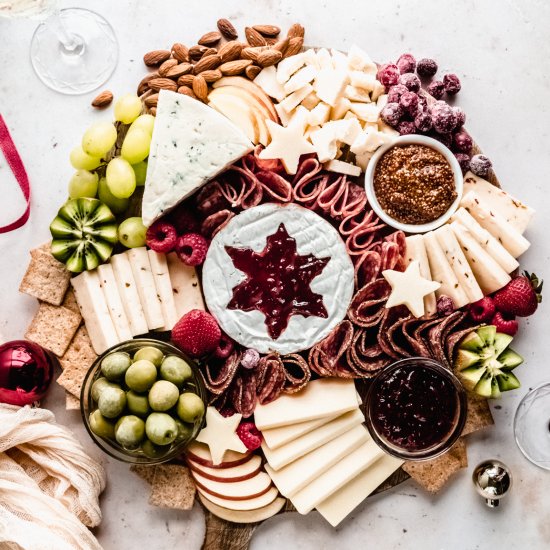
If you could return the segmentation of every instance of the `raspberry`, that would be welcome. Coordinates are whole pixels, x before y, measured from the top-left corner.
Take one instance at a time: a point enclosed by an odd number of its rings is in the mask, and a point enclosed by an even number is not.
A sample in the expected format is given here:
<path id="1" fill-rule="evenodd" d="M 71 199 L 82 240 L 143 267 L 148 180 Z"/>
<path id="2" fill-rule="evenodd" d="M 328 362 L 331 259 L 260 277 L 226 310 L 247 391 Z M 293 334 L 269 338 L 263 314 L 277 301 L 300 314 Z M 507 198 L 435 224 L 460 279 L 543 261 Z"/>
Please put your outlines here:
<path id="1" fill-rule="evenodd" d="M 486 323 L 490 321 L 493 317 L 496 311 L 495 303 L 491 297 L 486 296 L 474 303 L 470 304 L 469 309 L 469 314 L 472 319 L 477 323 Z"/>
<path id="2" fill-rule="evenodd" d="M 214 353 L 214 357 L 221 359 L 226 359 L 233 352 L 234 348 L 234 344 L 232 340 L 224 333 L 222 333 L 217 347 Z"/>
<path id="3" fill-rule="evenodd" d="M 419 60 L 417 64 L 416 70 L 419 76 L 425 78 L 430 78 L 434 76 L 437 72 L 438 68 L 436 61 L 432 59 L 428 58 L 424 58 Z"/>
<path id="4" fill-rule="evenodd" d="M 397 66 L 401 74 L 408 73 L 414 73 L 416 66 L 416 61 L 413 55 L 409 53 L 403 53 L 399 58 L 396 63 Z"/>
<path id="5" fill-rule="evenodd" d="M 384 86 L 388 88 L 396 84 L 397 84 L 400 74 L 397 65 L 393 64 L 385 64 L 380 67 L 377 73 L 376 77 Z"/>
<path id="6" fill-rule="evenodd" d="M 453 107 L 453 112 L 454 110 L 457 120 L 457 128 L 461 128 L 465 123 L 466 119 L 466 115 L 464 111 L 464 110 L 459 107 Z"/>
<path id="7" fill-rule="evenodd" d="M 252 348 L 248 348 L 244 353 L 242 357 L 240 362 L 241 366 L 247 369 L 254 369 L 258 364 L 260 360 L 260 355 L 258 351 Z"/>
<path id="8" fill-rule="evenodd" d="M 414 120 L 414 123 L 417 129 L 421 132 L 428 132 L 432 127 L 432 119 L 430 113 L 425 111 L 422 111 L 417 114 Z"/>
<path id="9" fill-rule="evenodd" d="M 227 418 L 232 416 L 236 413 L 235 412 L 231 407 L 227 406 L 224 407 L 218 410 L 219 414 L 225 418 Z"/>
<path id="10" fill-rule="evenodd" d="M 199 228 L 199 221 L 186 203 L 182 203 L 173 211 L 169 215 L 170 220 L 176 229 L 178 235 L 189 233 L 197 232 Z"/>
<path id="11" fill-rule="evenodd" d="M 151 225 L 146 232 L 146 243 L 153 251 L 160 253 L 169 253 L 175 248 L 177 241 L 177 234 L 176 230 L 172 225 L 165 221 L 159 220 Z"/>
<path id="12" fill-rule="evenodd" d="M 477 154 L 472 157 L 470 163 L 470 169 L 474 174 L 478 176 L 483 177 L 487 176 L 492 166 L 492 162 L 490 160 L 487 156 L 481 154 Z"/>
<path id="13" fill-rule="evenodd" d="M 459 78 L 454 74 L 447 74 L 443 76 L 443 82 L 445 86 L 445 91 L 450 95 L 454 95 L 459 92 L 461 88 L 461 84 Z"/>
<path id="14" fill-rule="evenodd" d="M 446 295 L 441 295 L 437 300 L 436 306 L 438 315 L 445 316 L 449 315 L 454 312 L 455 308 L 453 299 Z"/>
<path id="15" fill-rule="evenodd" d="M 409 91 L 402 93 L 399 104 L 403 110 L 411 116 L 414 117 L 417 113 L 419 109 L 419 101 L 418 96 L 416 93 Z"/>
<path id="16" fill-rule="evenodd" d="M 209 245 L 207 240 L 202 235 L 195 233 L 187 233 L 178 238 L 176 252 L 180 260 L 185 264 L 189 266 L 196 266 L 202 264 L 205 260 Z"/>
<path id="17" fill-rule="evenodd" d="M 470 168 L 470 157 L 468 154 L 460 153 L 455 153 L 455 156 L 461 168 L 463 174 L 465 174 Z"/>
<path id="18" fill-rule="evenodd" d="M 400 135 L 406 135 L 415 134 L 416 132 L 416 128 L 414 122 L 410 121 L 401 121 L 397 127 L 397 131 L 398 129 Z"/>
<path id="19" fill-rule="evenodd" d="M 453 151 L 458 152 L 470 154 L 473 145 L 473 141 L 470 135 L 464 130 L 461 130 L 453 134 Z"/>
<path id="20" fill-rule="evenodd" d="M 512 316 L 508 316 L 498 311 L 491 320 L 491 324 L 495 326 L 497 330 L 497 332 L 507 334 L 511 336 L 515 336 L 519 328 L 518 321 Z"/>
<path id="21" fill-rule="evenodd" d="M 175 345 L 191 357 L 196 358 L 202 357 L 215 351 L 219 344 L 221 336 L 221 331 L 219 325 L 212 315 L 202 310 L 194 309 L 185 314 L 176 324 L 172 330 L 171 337 Z"/>
<path id="22" fill-rule="evenodd" d="M 416 92 L 420 91 L 421 84 L 420 80 L 418 76 L 412 73 L 405 73 L 400 76 L 398 81 L 400 85 L 404 85 L 409 91 Z"/>
<path id="23" fill-rule="evenodd" d="M 388 124 L 393 127 L 397 127 L 398 124 L 404 113 L 402 107 L 397 103 L 387 103 L 385 107 L 382 109 L 381 114 L 382 119 Z"/>
<path id="24" fill-rule="evenodd" d="M 238 436 L 247 448 L 248 450 L 252 451 L 258 449 L 261 445 L 262 439 L 262 435 L 253 422 L 241 422 L 238 427 L 236 431 Z"/>
<path id="25" fill-rule="evenodd" d="M 450 134 L 456 126 L 457 121 L 456 116 L 451 106 L 442 101 L 438 101 L 435 105 L 432 106 L 431 111 L 433 126 L 436 131 L 441 134 Z"/>
<path id="26" fill-rule="evenodd" d="M 432 82 L 428 85 L 426 89 L 428 93 L 438 100 L 442 98 L 444 94 L 445 90 L 445 87 L 442 81 L 437 80 Z"/>
<path id="27" fill-rule="evenodd" d="M 391 87 L 388 92 L 387 103 L 399 103 L 402 94 L 409 91 L 407 87 L 401 84 L 396 85 Z"/>

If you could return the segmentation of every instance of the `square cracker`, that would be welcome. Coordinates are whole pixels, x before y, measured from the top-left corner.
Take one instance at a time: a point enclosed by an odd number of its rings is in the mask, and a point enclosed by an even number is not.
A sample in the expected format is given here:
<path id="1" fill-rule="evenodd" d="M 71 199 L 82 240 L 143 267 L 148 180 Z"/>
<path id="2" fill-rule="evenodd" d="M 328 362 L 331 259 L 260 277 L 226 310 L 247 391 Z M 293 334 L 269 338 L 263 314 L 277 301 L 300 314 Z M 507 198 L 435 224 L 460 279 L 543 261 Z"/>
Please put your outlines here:
<path id="1" fill-rule="evenodd" d="M 494 425 L 494 420 L 487 399 L 477 396 L 468 392 L 467 397 L 467 416 L 465 425 L 463 430 L 462 435 L 467 435 L 474 432 L 489 426 Z"/>
<path id="2" fill-rule="evenodd" d="M 158 467 L 155 465 L 145 465 L 135 464 L 130 467 L 130 471 L 134 472 L 141 478 L 151 485 L 153 481 L 155 470 Z"/>
<path id="3" fill-rule="evenodd" d="M 80 309 L 78 305 L 74 291 L 70 285 L 64 297 L 61 305 L 66 308 L 70 310 L 80 314 Z"/>
<path id="4" fill-rule="evenodd" d="M 65 394 L 66 392 L 65 398 L 66 396 L 66 402 L 65 406 L 66 410 L 80 410 L 80 399 L 79 399 L 70 393 L 66 391 Z"/>
<path id="5" fill-rule="evenodd" d="M 31 260 L 19 287 L 19 291 L 35 297 L 40 300 L 53 305 L 60 306 L 70 283 L 70 273 L 63 264 L 54 258 L 48 250 L 39 248 L 31 251 Z"/>
<path id="6" fill-rule="evenodd" d="M 466 468 L 468 464 L 466 444 L 464 438 L 460 438 L 454 446 L 446 453 L 432 460 L 419 462 L 405 462 L 402 468 L 406 472 L 420 485 L 425 489 L 431 493 L 435 493 L 441 489 L 453 474 L 462 468 Z"/>
<path id="7" fill-rule="evenodd" d="M 164 508 L 169 508 L 183 510 L 190 510 L 193 506 L 196 488 L 192 477 L 188 468 L 183 465 L 157 465 L 154 474 L 152 481 L 152 489 L 148 504 Z"/>
<path id="8" fill-rule="evenodd" d="M 80 324 L 82 319 L 80 315 L 64 307 L 51 305 L 42 301 L 40 306 L 25 334 L 25 338 L 38 344 L 49 350 L 59 357 L 63 356 L 75 334 Z"/>

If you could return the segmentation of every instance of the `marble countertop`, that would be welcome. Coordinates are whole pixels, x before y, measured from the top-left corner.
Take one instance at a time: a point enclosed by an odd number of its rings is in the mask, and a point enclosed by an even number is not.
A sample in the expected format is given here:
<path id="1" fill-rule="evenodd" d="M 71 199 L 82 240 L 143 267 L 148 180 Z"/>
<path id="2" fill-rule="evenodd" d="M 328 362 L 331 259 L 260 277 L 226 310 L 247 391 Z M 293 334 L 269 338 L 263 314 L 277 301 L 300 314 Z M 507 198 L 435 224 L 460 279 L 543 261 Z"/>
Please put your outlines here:
<path id="1" fill-rule="evenodd" d="M 458 73 L 464 86 L 456 101 L 468 114 L 467 128 L 492 160 L 503 186 L 539 211 L 527 234 L 533 245 L 521 260 L 524 267 L 550 280 L 550 251 L 548 240 L 550 197 L 547 180 L 550 169 L 550 113 L 548 100 L 550 85 L 550 4 L 541 0 L 486 0 L 482 1 L 396 0 L 354 2 L 350 0 L 244 0 L 238 1 L 96 0 L 92 7 L 112 22 L 120 44 L 119 66 L 105 87 L 117 95 L 133 90 L 145 71 L 140 58 L 149 50 L 168 47 L 177 40 L 188 44 L 213 27 L 218 17 L 229 17 L 239 29 L 249 24 L 274 22 L 285 28 L 297 20 L 306 26 L 306 43 L 345 49 L 356 42 L 378 60 L 396 59 L 403 51 L 438 59 L 441 69 Z M 545 299 L 534 318 L 523 322 L 514 346 L 527 360 L 516 372 L 524 385 L 492 405 L 496 427 L 469 437 L 469 464 L 436 497 L 427 494 L 410 481 L 366 501 L 335 530 L 316 513 L 303 517 L 296 513 L 272 518 L 257 530 L 250 545 L 253 550 L 292 548 L 317 550 L 334 548 L 479 549 L 550 548 L 550 501 L 547 497 L 550 474 L 530 464 L 514 445 L 512 426 L 514 411 L 528 389 L 550 378 L 545 345 L 550 331 L 549 298 Z M 102 117 L 89 106 L 94 93 L 81 96 L 61 96 L 45 88 L 35 77 L 29 61 L 29 43 L 37 21 L 0 19 L 0 108 L 28 170 L 33 190 L 32 219 L 24 228 L 0 237 L 0 331 L 7 340 L 21 337 L 37 306 L 35 300 L 16 291 L 29 259 L 28 250 L 49 238 L 48 225 L 65 196 L 71 170 L 67 155 L 90 122 Z M 123 464 L 107 458 L 91 443 L 80 422 L 79 412 L 65 412 L 63 392 L 56 387 L 43 404 L 55 411 L 58 421 L 72 427 L 89 452 L 106 464 L 109 485 L 101 500 L 105 520 L 95 533 L 106 550 L 200 548 L 204 532 L 203 514 L 198 504 L 189 514 L 152 508 L 147 504 L 148 487 Z M 515 482 L 510 496 L 498 510 L 488 509 L 474 491 L 470 479 L 475 464 L 490 457 L 502 459 L 511 468 Z M 5 223 L 22 210 L 23 201 L 4 159 L 0 157 L 0 186 L 6 198 L 0 202 L 0 219 Z M 65 7 L 90 4 L 77 0 L 60 4 Z"/>

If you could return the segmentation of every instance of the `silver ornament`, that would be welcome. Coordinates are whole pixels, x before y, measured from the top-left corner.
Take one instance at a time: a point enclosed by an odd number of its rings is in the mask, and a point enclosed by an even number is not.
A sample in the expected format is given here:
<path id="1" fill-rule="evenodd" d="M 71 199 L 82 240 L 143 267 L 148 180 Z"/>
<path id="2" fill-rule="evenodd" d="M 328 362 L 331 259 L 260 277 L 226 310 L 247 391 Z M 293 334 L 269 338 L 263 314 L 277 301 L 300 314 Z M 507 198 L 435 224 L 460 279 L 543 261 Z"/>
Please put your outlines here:
<path id="1" fill-rule="evenodd" d="M 490 459 L 481 463 L 474 469 L 472 477 L 474 485 L 478 493 L 484 498 L 487 505 L 492 508 L 498 507 L 500 499 L 504 497 L 510 490 L 512 483 L 512 477 L 511 473 L 506 465 L 498 460 L 494 459 Z"/>

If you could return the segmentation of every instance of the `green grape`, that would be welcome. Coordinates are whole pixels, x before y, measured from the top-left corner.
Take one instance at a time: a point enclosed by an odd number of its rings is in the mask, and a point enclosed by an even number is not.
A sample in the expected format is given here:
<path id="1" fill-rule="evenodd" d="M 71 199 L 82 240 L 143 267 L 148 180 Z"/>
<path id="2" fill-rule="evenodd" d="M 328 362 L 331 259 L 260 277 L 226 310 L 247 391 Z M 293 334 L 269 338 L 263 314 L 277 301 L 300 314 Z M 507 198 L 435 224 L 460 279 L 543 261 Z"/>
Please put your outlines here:
<path id="1" fill-rule="evenodd" d="M 82 148 L 85 153 L 93 157 L 102 157 L 112 148 L 116 141 L 117 137 L 117 131 L 113 123 L 109 122 L 97 122 L 87 129 L 82 138 Z"/>
<path id="2" fill-rule="evenodd" d="M 125 137 L 122 145 L 121 154 L 122 157 L 132 164 L 135 164 L 144 160 L 149 154 L 151 139 L 151 135 L 144 130 L 138 128 L 136 129 L 131 129 Z"/>
<path id="3" fill-rule="evenodd" d="M 145 246 L 146 242 L 146 233 L 147 229 L 143 224 L 141 217 L 130 217 L 123 221 L 118 228 L 118 238 L 121 243 L 128 248 L 135 248 Z"/>
<path id="4" fill-rule="evenodd" d="M 125 212 L 128 208 L 129 202 L 129 198 L 118 198 L 113 195 L 110 191 L 105 178 L 100 178 L 98 188 L 98 197 L 100 201 L 107 205 L 114 214 L 119 214 Z"/>
<path id="5" fill-rule="evenodd" d="M 101 158 L 89 155 L 84 151 L 80 145 L 72 150 L 70 154 L 70 161 L 72 166 L 76 169 L 93 170 L 98 167 L 101 163 Z"/>
<path id="6" fill-rule="evenodd" d="M 75 172 L 71 178 L 68 186 L 69 196 L 72 199 L 87 197 L 88 198 L 95 198 L 98 190 L 98 175 L 87 170 L 80 169 Z"/>
<path id="7" fill-rule="evenodd" d="M 138 128 L 144 130 L 152 136 L 155 121 L 155 117 L 149 114 L 144 114 L 137 117 L 130 127 L 130 131 Z"/>
<path id="8" fill-rule="evenodd" d="M 142 186 L 145 184 L 148 162 L 145 160 L 131 166 L 134 170 L 136 177 L 136 186 Z"/>
<path id="9" fill-rule="evenodd" d="M 120 157 L 115 157 L 108 163 L 106 171 L 106 180 L 110 191 L 116 198 L 127 198 L 131 196 L 136 187 L 136 179 L 134 171 L 128 161 Z"/>
<path id="10" fill-rule="evenodd" d="M 134 94 L 126 94 L 117 100 L 114 107 L 115 120 L 121 121 L 126 124 L 132 123 L 140 114 L 142 109 L 142 103 L 138 96 Z"/>

